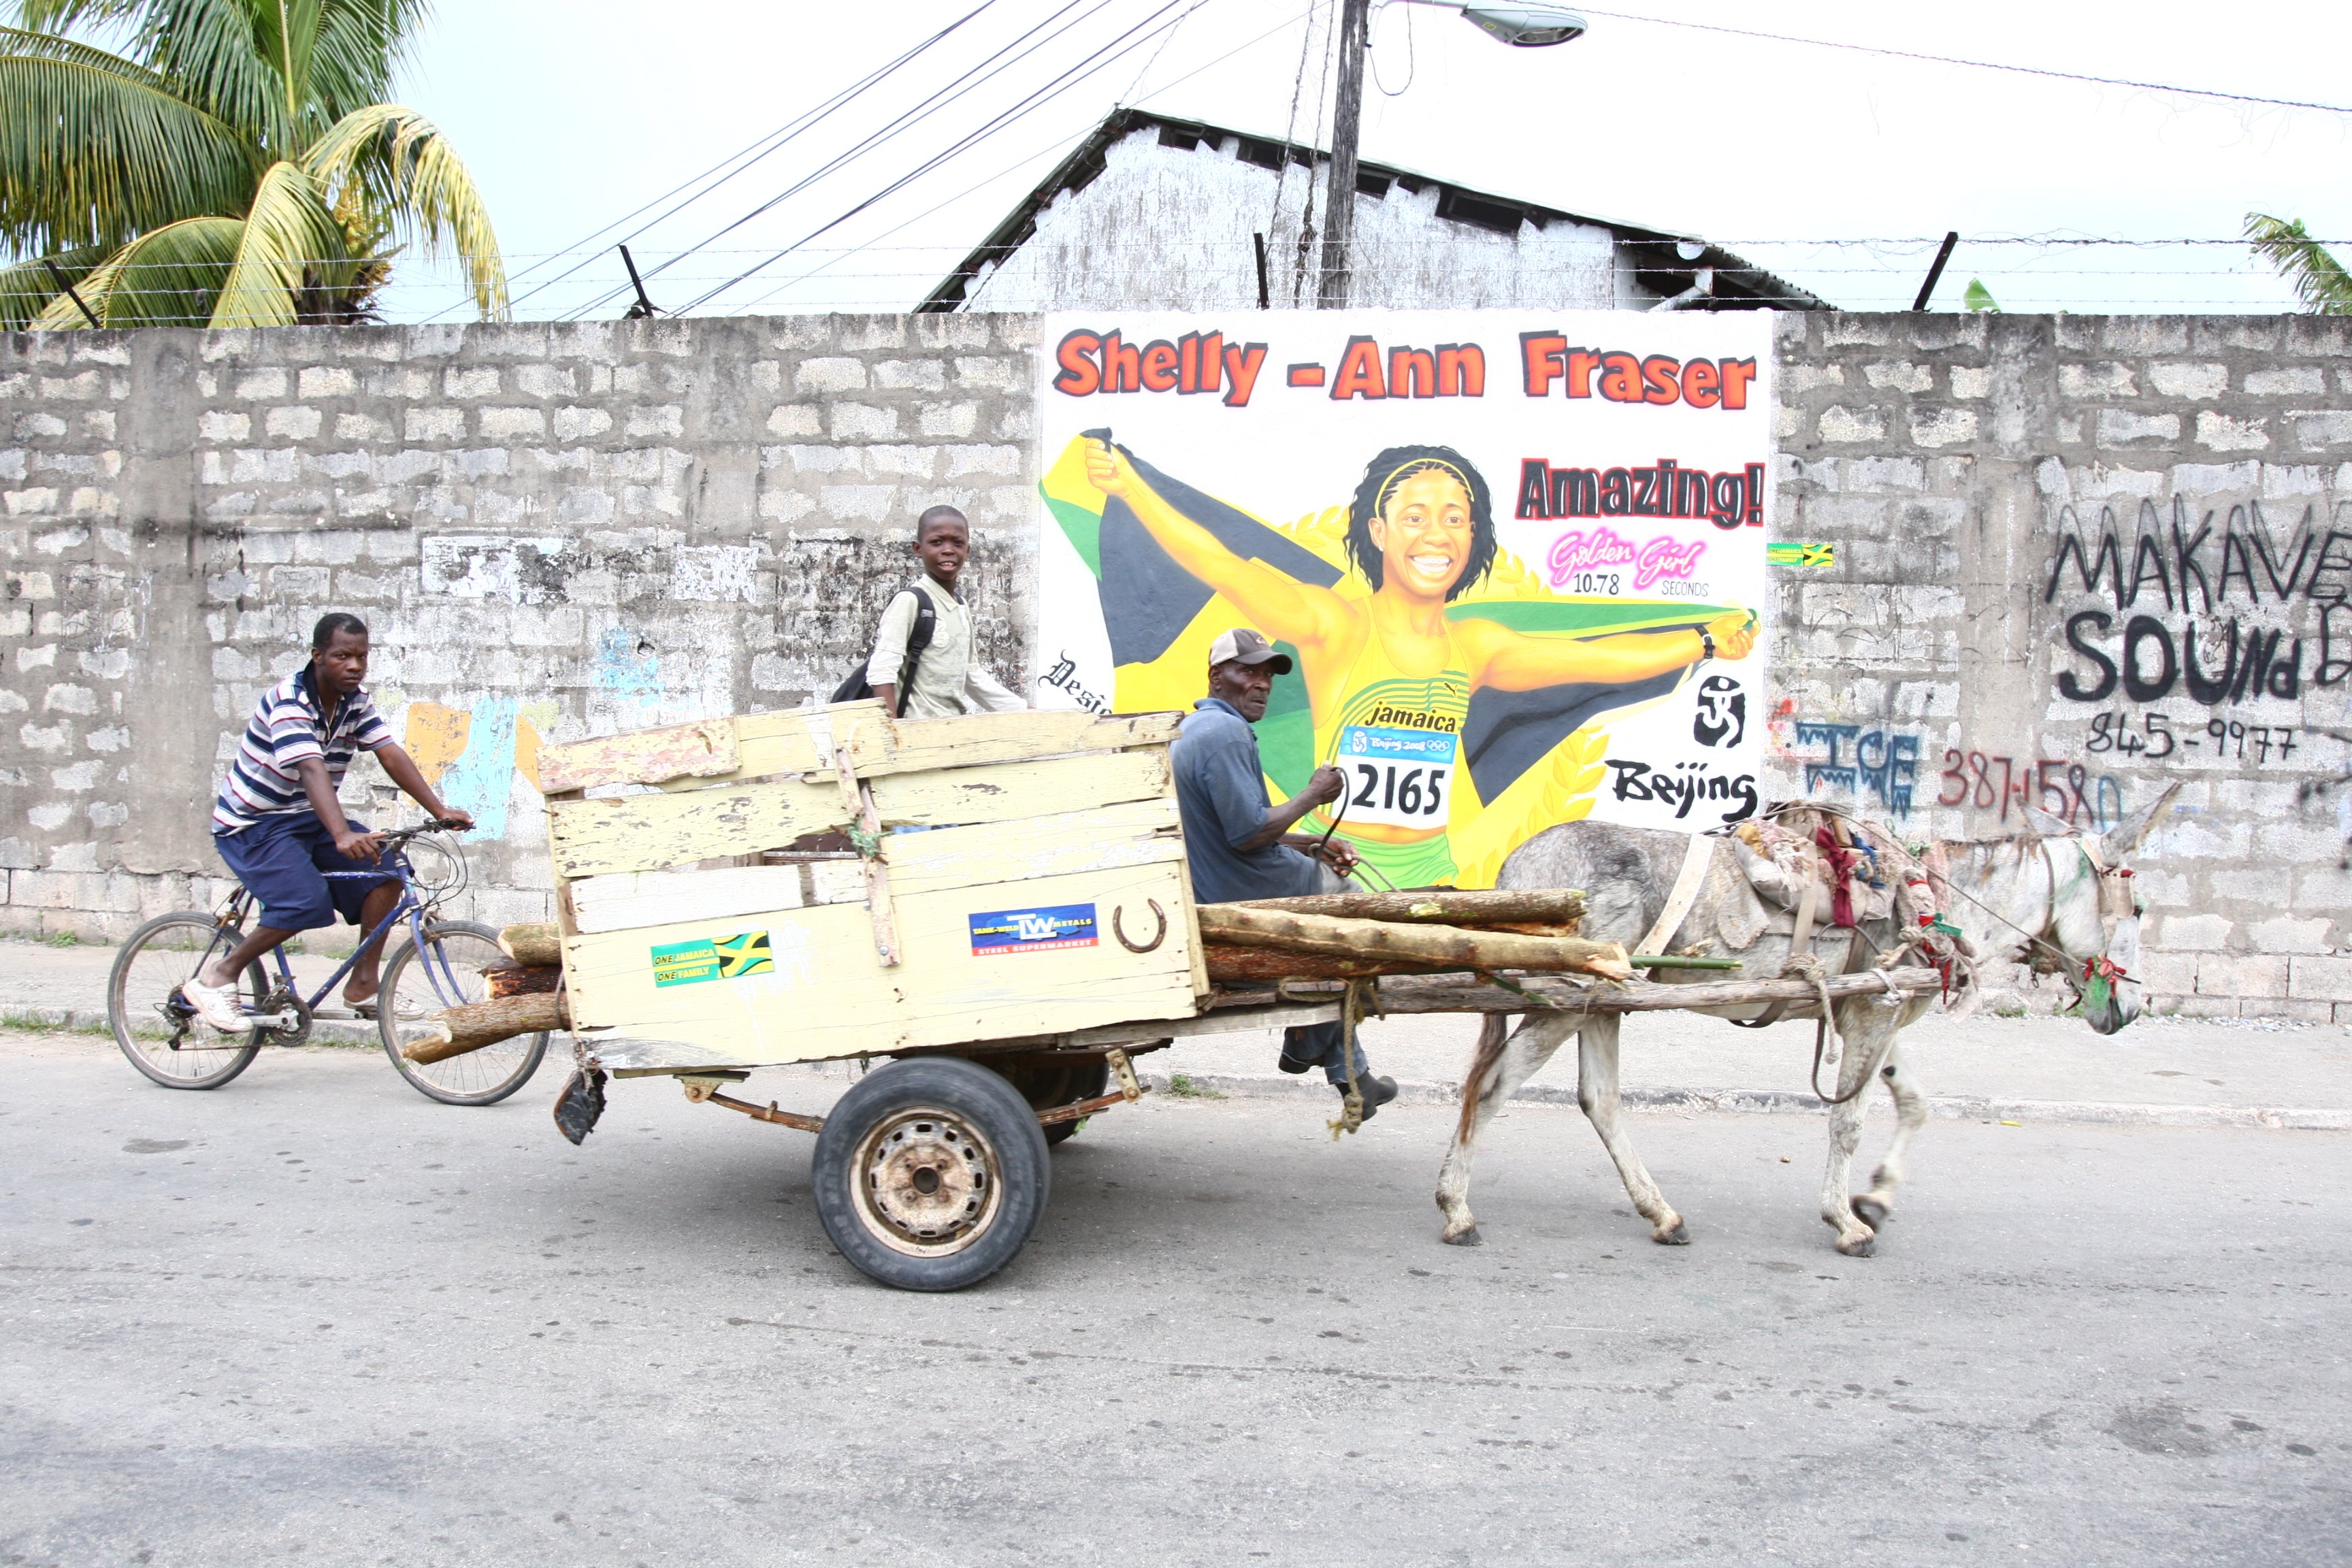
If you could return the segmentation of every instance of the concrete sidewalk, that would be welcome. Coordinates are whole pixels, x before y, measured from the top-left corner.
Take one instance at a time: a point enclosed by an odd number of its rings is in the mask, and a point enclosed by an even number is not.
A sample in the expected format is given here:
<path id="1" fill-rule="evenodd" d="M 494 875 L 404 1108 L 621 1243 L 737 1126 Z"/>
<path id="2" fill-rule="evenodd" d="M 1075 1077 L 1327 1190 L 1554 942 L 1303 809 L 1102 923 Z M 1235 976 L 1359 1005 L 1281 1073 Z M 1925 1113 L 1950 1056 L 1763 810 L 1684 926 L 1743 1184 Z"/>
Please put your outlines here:
<path id="1" fill-rule="evenodd" d="M 2352 1130 L 2352 1027 L 2262 1021 L 2145 1019 L 2116 1037 L 2100 1037 L 2078 1021 L 2052 1017 L 1944 1019 L 1933 1014 L 1904 1035 L 1904 1050 L 1942 1118 Z M 1807 1083 L 1814 1030 L 1801 1020 L 1755 1032 L 1698 1016 L 1652 1013 L 1627 1021 L 1622 1073 L 1627 1103 L 1636 1110 L 1820 1113 Z M 0 1021 L 102 1031 L 110 948 L 0 941 Z M 1318 1075 L 1300 1079 L 1275 1071 L 1279 1037 L 1268 1030 L 1192 1038 L 1140 1059 L 1148 1080 L 1165 1089 L 1178 1074 L 1196 1091 L 1244 1098 L 1332 1097 Z M 1367 1021 L 1363 1042 L 1376 1070 L 1397 1078 L 1408 1103 L 1453 1101 L 1474 1047 L 1477 1020 L 1456 1015 Z M 1522 1089 L 1517 1102 L 1574 1105 L 1577 1065 L 1571 1045 Z M 321 1021 L 314 1037 L 323 1044 L 373 1045 L 373 1026 Z M 327 978 L 336 961 L 321 956 L 296 956 L 293 964 L 307 991 Z M 1885 1096 L 1873 1094 L 1874 1115 L 1886 1114 Z"/>

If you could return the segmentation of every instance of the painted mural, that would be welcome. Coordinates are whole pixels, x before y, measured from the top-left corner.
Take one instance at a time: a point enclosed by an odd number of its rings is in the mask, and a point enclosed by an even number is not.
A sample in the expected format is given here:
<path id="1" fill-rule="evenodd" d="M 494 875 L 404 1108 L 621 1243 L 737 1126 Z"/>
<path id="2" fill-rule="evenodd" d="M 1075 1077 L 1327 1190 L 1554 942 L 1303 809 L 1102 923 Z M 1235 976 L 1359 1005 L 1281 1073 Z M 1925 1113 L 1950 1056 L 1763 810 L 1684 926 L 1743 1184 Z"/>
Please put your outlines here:
<path id="1" fill-rule="evenodd" d="M 1253 626 L 1294 658 L 1258 730 L 1270 790 L 1286 796 L 1325 763 L 1347 774 L 1348 796 L 1306 821 L 1349 839 L 1380 878 L 1397 886 L 1491 886 L 1507 852 L 1549 825 L 1587 816 L 1691 832 L 1745 818 L 1757 809 L 1766 645 L 1766 521 L 1771 444 L 1769 321 L 1757 315 L 1626 317 L 1618 313 L 1354 311 L 1254 316 L 1244 325 L 1170 314 L 1049 317 L 1039 374 L 1045 472 L 1036 702 L 1119 712 L 1188 708 L 1205 694 L 1207 647 L 1228 627 Z"/>

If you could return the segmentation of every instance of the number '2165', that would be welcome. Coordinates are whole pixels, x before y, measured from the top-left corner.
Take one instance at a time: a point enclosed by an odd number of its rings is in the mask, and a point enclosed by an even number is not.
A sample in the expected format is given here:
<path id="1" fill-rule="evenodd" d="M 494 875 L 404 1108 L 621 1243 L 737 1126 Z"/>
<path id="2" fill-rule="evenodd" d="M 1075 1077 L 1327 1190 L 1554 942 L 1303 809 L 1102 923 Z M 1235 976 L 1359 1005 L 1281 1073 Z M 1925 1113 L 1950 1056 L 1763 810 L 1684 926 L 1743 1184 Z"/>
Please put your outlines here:
<path id="1" fill-rule="evenodd" d="M 1429 770 L 1425 788 L 1423 768 L 1407 769 L 1401 775 L 1394 766 L 1383 768 L 1359 763 L 1353 766 L 1361 785 L 1349 804 L 1358 807 L 1401 811 L 1408 815 L 1436 816 L 1443 806 L 1444 770 Z"/>

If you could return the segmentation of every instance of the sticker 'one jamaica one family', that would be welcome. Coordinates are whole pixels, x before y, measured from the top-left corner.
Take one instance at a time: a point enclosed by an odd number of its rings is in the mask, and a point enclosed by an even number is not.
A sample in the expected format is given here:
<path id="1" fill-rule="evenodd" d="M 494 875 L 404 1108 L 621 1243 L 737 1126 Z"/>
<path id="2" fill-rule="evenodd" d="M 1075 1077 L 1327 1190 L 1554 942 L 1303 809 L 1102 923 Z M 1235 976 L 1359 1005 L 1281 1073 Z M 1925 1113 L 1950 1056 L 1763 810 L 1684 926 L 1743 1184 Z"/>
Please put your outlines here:
<path id="1" fill-rule="evenodd" d="M 655 984 L 657 988 L 773 972 L 769 932 L 761 931 L 725 937 L 650 948 Z"/>
<path id="2" fill-rule="evenodd" d="M 1097 945 L 1097 906 L 1089 903 L 975 913 L 968 917 L 972 955 L 997 956 L 1004 954 L 1094 947 Z"/>

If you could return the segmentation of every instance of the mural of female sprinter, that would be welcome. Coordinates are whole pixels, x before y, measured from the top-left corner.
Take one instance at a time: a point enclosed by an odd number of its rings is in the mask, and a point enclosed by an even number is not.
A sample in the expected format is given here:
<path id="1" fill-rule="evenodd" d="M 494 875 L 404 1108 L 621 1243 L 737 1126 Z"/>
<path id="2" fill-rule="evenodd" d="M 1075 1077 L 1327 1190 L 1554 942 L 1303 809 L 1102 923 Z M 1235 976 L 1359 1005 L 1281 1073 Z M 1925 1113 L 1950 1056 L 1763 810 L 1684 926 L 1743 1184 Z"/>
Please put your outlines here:
<path id="1" fill-rule="evenodd" d="M 1513 752 L 1511 731 L 1528 729 L 1559 742 L 1561 688 L 1572 689 L 1577 719 L 1669 689 L 1684 670 L 1708 658 L 1744 659 L 1756 641 L 1755 616 L 1742 608 L 1715 615 L 1700 624 L 1587 637 L 1532 635 L 1497 618 L 1448 608 L 1487 574 L 1497 553 L 1489 489 L 1479 470 L 1452 447 L 1408 445 L 1381 451 L 1369 466 L 1348 512 L 1345 552 L 1371 592 L 1353 597 L 1237 551 L 1146 477 L 1127 452 L 1100 438 L 1085 438 L 1087 480 L 1124 505 L 1165 555 L 1271 638 L 1297 647 L 1312 721 L 1315 761 L 1339 763 L 1352 778 L 1341 829 L 1371 865 L 1397 887 L 1429 886 L 1453 879 L 1456 868 L 1447 833 L 1460 767 L 1481 745 Z"/>

